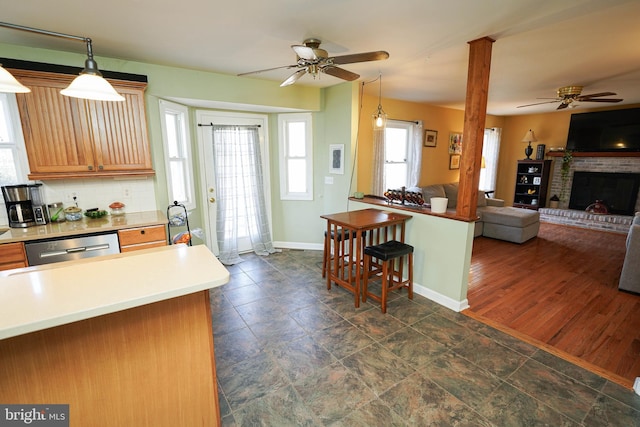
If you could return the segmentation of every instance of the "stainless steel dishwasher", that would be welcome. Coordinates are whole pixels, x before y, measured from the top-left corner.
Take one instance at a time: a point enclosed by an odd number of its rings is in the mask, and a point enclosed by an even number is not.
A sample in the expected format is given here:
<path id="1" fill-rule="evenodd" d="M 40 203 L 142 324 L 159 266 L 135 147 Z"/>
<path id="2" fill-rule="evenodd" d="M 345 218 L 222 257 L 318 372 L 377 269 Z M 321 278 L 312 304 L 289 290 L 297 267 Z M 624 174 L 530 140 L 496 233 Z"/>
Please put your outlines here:
<path id="1" fill-rule="evenodd" d="M 110 232 L 110 233 L 83 235 L 66 238 L 61 238 L 41 240 L 25 243 L 25 249 L 29 266 L 45 264 L 120 253 L 118 237 L 116 232 Z"/>

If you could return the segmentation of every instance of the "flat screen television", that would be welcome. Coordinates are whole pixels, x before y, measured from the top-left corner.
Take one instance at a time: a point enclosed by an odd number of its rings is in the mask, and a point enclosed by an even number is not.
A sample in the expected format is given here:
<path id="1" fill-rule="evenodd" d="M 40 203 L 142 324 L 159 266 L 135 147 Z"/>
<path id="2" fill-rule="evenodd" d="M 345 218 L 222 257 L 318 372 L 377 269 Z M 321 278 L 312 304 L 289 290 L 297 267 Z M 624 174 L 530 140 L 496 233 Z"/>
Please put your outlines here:
<path id="1" fill-rule="evenodd" d="M 572 114 L 571 117 L 566 149 L 578 152 L 640 152 L 640 107 L 631 109 L 626 109 L 584 113 Z"/>

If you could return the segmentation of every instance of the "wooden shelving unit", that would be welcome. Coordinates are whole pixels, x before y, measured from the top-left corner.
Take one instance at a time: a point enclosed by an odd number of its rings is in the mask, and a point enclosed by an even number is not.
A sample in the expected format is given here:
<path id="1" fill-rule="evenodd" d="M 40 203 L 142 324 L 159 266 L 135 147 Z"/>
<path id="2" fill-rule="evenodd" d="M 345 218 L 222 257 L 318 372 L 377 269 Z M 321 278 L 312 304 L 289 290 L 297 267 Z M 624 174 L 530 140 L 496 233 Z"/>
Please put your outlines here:
<path id="1" fill-rule="evenodd" d="M 537 210 L 542 207 L 545 207 L 546 202 L 548 182 L 551 168 L 551 160 L 520 160 L 517 165 L 517 169 L 514 196 L 514 201 L 513 206 L 516 207 Z"/>

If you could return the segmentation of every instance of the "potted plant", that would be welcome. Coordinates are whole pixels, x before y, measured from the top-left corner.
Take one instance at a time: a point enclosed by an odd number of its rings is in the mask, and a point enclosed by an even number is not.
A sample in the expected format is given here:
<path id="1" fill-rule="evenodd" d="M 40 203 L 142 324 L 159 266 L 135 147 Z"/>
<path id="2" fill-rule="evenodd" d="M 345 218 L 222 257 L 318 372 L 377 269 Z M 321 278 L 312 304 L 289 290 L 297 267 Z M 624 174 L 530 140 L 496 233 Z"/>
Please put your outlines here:
<path id="1" fill-rule="evenodd" d="M 550 201 L 549 206 L 551 208 L 555 209 L 559 207 L 559 203 L 560 199 L 559 199 L 558 195 L 554 194 L 549 200 Z"/>
<path id="2" fill-rule="evenodd" d="M 568 194 L 567 183 L 568 183 L 571 165 L 573 158 L 572 151 L 568 150 L 564 152 L 562 159 L 561 170 L 561 189 L 560 193 L 559 200 L 565 202 Z"/>

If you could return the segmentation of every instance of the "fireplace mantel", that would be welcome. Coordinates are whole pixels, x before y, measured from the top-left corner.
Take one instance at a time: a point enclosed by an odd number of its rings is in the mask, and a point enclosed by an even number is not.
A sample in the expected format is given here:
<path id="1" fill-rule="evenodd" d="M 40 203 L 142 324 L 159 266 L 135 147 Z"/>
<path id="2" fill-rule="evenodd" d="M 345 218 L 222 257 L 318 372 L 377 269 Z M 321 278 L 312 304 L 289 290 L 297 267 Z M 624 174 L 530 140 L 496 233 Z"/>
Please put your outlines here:
<path id="1" fill-rule="evenodd" d="M 572 157 L 640 157 L 640 152 L 572 152 Z M 565 152 L 566 151 L 549 151 L 545 154 L 549 157 L 563 157 Z"/>

